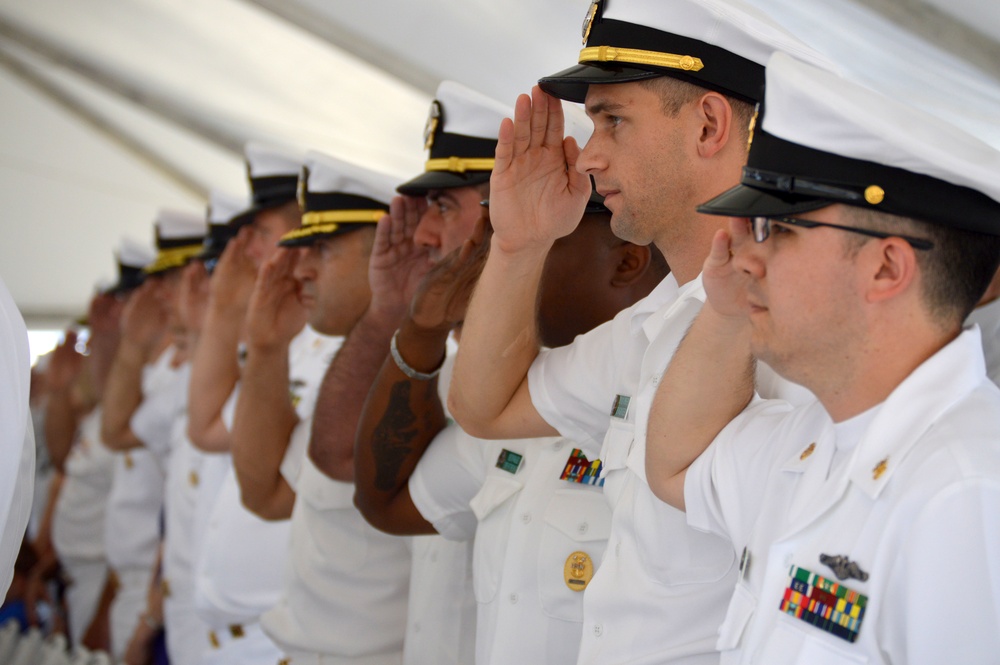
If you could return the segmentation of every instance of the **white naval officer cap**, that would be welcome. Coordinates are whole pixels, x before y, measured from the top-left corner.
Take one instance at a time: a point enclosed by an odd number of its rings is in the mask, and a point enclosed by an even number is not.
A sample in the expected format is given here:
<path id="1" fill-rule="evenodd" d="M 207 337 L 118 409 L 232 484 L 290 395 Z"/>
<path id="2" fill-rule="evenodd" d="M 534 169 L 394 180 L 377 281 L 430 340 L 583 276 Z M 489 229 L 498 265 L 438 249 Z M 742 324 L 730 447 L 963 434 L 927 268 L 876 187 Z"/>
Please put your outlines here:
<path id="1" fill-rule="evenodd" d="M 303 154 L 289 147 L 258 141 L 250 141 L 245 146 L 244 151 L 248 180 L 252 198 L 251 206 L 230 220 L 233 225 L 239 227 L 252 222 L 257 212 L 281 206 L 296 199 L 298 178 L 303 162 Z"/>
<path id="2" fill-rule="evenodd" d="M 424 173 L 399 186 L 396 191 L 404 195 L 423 196 L 431 189 L 444 189 L 470 186 L 488 182 L 494 165 L 495 152 L 500 124 L 504 118 L 513 117 L 513 109 L 485 95 L 453 81 L 443 81 L 438 88 L 435 99 L 432 103 L 424 134 L 425 148 L 430 151 Z"/>
<path id="3" fill-rule="evenodd" d="M 299 203 L 303 213 L 301 227 L 283 235 L 278 244 L 285 247 L 307 246 L 320 238 L 330 237 L 375 224 L 389 211 L 389 203 L 393 197 L 398 178 L 386 173 L 369 169 L 323 153 L 312 151 L 307 154 L 301 176 Z"/>
<path id="4" fill-rule="evenodd" d="M 198 259 L 209 261 L 219 258 L 229 240 L 236 236 L 239 226 L 229 223 L 235 218 L 244 214 L 251 203 L 246 196 L 237 196 L 218 190 L 210 190 L 209 201 L 206 210 L 206 215 L 208 223 L 208 231 L 204 241 L 202 251 L 197 255 Z"/>
<path id="5" fill-rule="evenodd" d="M 121 239 L 118 247 L 114 252 L 118 268 L 118 280 L 107 287 L 99 290 L 111 294 L 121 294 L 126 293 L 140 286 L 145 276 L 144 268 L 155 260 L 155 254 L 147 244 L 126 236 Z"/>
<path id="6" fill-rule="evenodd" d="M 169 209 L 161 209 L 157 215 L 155 223 L 155 234 L 158 253 L 154 261 L 145 268 L 145 272 L 150 275 L 160 273 L 183 266 L 201 251 L 204 238 L 207 232 L 207 223 L 202 215 Z"/>
<path id="7" fill-rule="evenodd" d="M 743 172 L 741 184 L 699 207 L 703 213 L 733 216 L 776 216 L 804 212 L 840 203 L 981 233 L 1000 235 L 1000 151 L 947 122 L 836 75 L 797 60 L 779 52 L 768 63 L 765 101 L 752 134 L 748 163 Z"/>
<path id="8" fill-rule="evenodd" d="M 753 103 L 759 101 L 764 81 L 764 68 L 772 53 L 782 51 L 822 66 L 833 67 L 826 59 L 775 22 L 763 12 L 741 0 L 593 0 L 584 19 L 583 44 L 577 65 L 539 80 L 540 87 L 550 95 L 575 102 L 584 102 L 589 84 L 612 84 L 669 76 Z"/>

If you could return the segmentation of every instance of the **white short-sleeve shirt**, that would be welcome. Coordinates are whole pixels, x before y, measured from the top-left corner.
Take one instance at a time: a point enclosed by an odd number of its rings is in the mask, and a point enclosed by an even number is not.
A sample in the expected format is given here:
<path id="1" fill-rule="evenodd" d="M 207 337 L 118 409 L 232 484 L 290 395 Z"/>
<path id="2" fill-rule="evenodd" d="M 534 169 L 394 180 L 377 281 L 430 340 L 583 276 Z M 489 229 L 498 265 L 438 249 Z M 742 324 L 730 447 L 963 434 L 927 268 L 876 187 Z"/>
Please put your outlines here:
<path id="1" fill-rule="evenodd" d="M 645 471 L 645 441 L 649 410 L 662 373 L 706 298 L 700 277 L 680 287 L 670 274 L 648 296 L 607 323 L 579 337 L 569 346 L 542 351 L 528 373 L 532 402 L 544 419 L 568 439 L 600 446 L 605 482 L 604 491 L 613 512 L 607 552 L 584 597 L 584 620 L 579 664 L 627 662 L 642 665 L 668 661 L 685 664 L 718 662 L 715 640 L 737 575 L 737 560 L 732 545 L 726 538 L 689 528 L 683 513 L 658 500 L 647 485 Z M 790 385 L 771 375 L 767 380 L 777 388 Z M 809 395 L 796 387 L 797 398 Z"/>
<path id="2" fill-rule="evenodd" d="M 423 516 L 448 538 L 474 538 L 474 586 L 478 609 L 476 636 L 476 661 L 479 665 L 513 663 L 575 664 L 583 619 L 583 591 L 602 559 L 610 526 L 610 509 L 601 492 L 598 479 L 575 482 L 561 478 L 567 466 L 580 459 L 577 453 L 596 461 L 600 449 L 595 446 L 577 446 L 563 438 L 487 441 L 468 436 L 454 423 L 440 433 L 421 459 L 409 481 L 410 495 Z M 582 567 L 579 578 L 569 572 L 577 559 Z"/>
<path id="3" fill-rule="evenodd" d="M 52 529 L 52 544 L 61 559 L 80 559 L 101 560 L 105 557 L 104 534 L 105 513 L 113 476 L 115 456 L 100 440 L 100 427 L 101 409 L 99 405 L 82 419 L 77 435 L 64 465 L 65 477 L 59 493 L 53 516 Z"/>
<path id="4" fill-rule="evenodd" d="M 195 605 L 202 620 L 215 627 L 256 622 L 262 613 L 276 604 L 280 597 L 290 540 L 290 520 L 264 521 L 243 507 L 238 481 L 231 463 L 213 460 L 209 470 L 213 476 L 223 475 L 218 489 L 210 488 L 200 500 L 202 504 L 215 496 L 202 537 L 196 524 L 194 538 L 201 541 L 195 568 Z M 308 428 L 317 393 L 326 369 L 343 338 L 322 336 L 307 325 L 292 341 L 289 348 L 290 397 L 301 422 L 296 426 L 281 466 L 282 474 L 294 488 L 308 441 Z M 223 412 L 224 423 L 231 429 L 235 403 L 231 398 Z"/>
<path id="5" fill-rule="evenodd" d="M 758 400 L 726 427 L 687 473 L 684 496 L 691 526 L 730 537 L 744 555 L 741 574 L 717 642 L 725 663 L 886 663 L 983 663 L 996 661 L 1000 645 L 1000 483 L 1000 390 L 986 378 L 977 331 L 966 331 L 913 372 L 884 401 L 850 449 L 842 450 L 839 431 L 818 402 L 792 410 L 784 403 Z"/>

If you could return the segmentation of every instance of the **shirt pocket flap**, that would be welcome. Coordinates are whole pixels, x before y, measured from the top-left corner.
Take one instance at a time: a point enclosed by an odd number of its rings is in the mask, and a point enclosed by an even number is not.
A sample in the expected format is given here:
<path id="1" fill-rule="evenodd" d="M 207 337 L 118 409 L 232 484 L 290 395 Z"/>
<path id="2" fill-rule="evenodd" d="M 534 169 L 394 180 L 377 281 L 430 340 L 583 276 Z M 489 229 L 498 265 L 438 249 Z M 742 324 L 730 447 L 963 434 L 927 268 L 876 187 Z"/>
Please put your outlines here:
<path id="1" fill-rule="evenodd" d="M 607 540 L 610 534 L 611 524 L 611 513 L 606 498 L 601 493 L 582 489 L 557 490 L 553 495 L 546 508 L 544 518 L 547 524 L 572 540 L 580 542 Z"/>
<path id="2" fill-rule="evenodd" d="M 512 477 L 508 478 L 494 475 L 488 477 L 480 490 L 470 502 L 470 507 L 476 516 L 478 520 L 482 521 L 493 511 L 522 489 L 523 484 Z"/>

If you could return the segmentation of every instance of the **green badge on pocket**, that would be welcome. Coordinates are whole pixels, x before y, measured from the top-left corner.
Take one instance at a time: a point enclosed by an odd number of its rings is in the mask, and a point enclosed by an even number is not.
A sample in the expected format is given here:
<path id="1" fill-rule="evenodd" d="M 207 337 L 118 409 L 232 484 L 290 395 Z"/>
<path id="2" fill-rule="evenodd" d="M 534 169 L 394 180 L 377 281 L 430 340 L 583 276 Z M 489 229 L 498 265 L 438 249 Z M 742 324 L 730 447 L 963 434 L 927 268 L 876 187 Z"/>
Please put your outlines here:
<path id="1" fill-rule="evenodd" d="M 504 449 L 500 452 L 496 465 L 496 467 L 513 474 L 516 474 L 522 462 L 523 456 L 517 453 Z"/>

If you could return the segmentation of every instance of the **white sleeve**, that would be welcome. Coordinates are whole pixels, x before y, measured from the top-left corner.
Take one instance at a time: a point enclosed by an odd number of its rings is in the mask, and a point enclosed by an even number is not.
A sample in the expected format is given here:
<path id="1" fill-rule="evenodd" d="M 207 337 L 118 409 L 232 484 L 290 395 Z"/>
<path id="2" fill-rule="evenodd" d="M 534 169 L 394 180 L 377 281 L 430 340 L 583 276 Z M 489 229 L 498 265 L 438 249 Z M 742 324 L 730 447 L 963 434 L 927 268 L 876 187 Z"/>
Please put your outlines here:
<path id="1" fill-rule="evenodd" d="M 579 442 L 587 442 L 600 449 L 607 430 L 617 367 L 616 353 L 628 345 L 629 340 L 617 339 L 628 326 L 628 320 L 620 316 L 578 337 L 569 345 L 553 349 L 543 349 L 528 371 L 528 382 L 532 403 L 542 418 L 564 437 Z"/>
<path id="2" fill-rule="evenodd" d="M 738 543 L 744 542 L 759 510 L 768 478 L 777 461 L 782 461 L 780 449 L 766 450 L 771 446 L 788 419 L 791 406 L 780 400 L 763 400 L 755 397 L 751 404 L 722 430 L 711 444 L 687 470 L 684 489 L 687 522 L 692 528 L 716 534 Z"/>
<path id="3" fill-rule="evenodd" d="M 469 504 L 484 482 L 486 465 L 484 459 L 488 449 L 492 449 L 489 442 L 471 437 L 453 423 L 440 432 L 422 456 L 409 480 L 409 491 L 414 504 L 423 517 L 434 526 L 438 533 L 450 540 L 471 540 L 476 533 L 477 519 Z"/>

